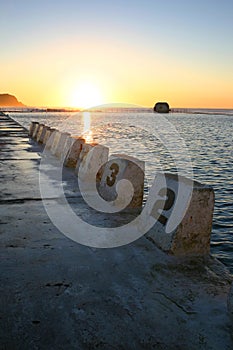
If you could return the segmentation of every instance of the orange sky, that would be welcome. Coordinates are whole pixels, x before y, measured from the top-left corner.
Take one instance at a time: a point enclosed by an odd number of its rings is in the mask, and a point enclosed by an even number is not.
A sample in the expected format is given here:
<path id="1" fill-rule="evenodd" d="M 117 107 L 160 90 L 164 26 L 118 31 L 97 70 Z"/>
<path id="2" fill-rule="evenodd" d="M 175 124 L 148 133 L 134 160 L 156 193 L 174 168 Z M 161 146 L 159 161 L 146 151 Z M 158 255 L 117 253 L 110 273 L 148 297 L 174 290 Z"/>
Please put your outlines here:
<path id="1" fill-rule="evenodd" d="M 172 6 L 172 1 L 158 2 L 155 8 L 152 4 L 148 9 L 148 0 L 131 8 L 120 0 L 117 8 L 104 1 L 100 1 L 105 12 L 96 7 L 88 0 L 83 4 L 68 0 L 69 6 L 64 7 L 63 2 L 56 2 L 56 11 L 52 12 L 52 7 L 47 6 L 47 11 L 44 10 L 45 2 L 33 6 L 28 4 L 25 8 L 19 7 L 19 3 L 15 1 L 3 5 L 3 10 L 0 14 L 1 32 L 4 37 L 2 43 L 3 51 L 0 57 L 0 93 L 11 93 L 24 103 L 31 106 L 83 107 L 113 102 L 135 104 L 145 106 L 153 106 L 156 101 L 168 101 L 171 107 L 233 108 L 233 50 L 229 43 L 233 36 L 233 24 L 228 19 L 229 8 L 224 8 L 224 0 L 220 7 L 211 1 L 211 11 L 204 7 L 202 12 L 195 12 L 196 7 L 178 8 L 173 7 L 170 13 L 166 6 L 167 2 Z M 159 16 L 154 20 L 153 11 Z M 11 21 L 7 20 L 7 15 L 11 15 Z M 216 30 L 216 17 L 219 22 Z"/>

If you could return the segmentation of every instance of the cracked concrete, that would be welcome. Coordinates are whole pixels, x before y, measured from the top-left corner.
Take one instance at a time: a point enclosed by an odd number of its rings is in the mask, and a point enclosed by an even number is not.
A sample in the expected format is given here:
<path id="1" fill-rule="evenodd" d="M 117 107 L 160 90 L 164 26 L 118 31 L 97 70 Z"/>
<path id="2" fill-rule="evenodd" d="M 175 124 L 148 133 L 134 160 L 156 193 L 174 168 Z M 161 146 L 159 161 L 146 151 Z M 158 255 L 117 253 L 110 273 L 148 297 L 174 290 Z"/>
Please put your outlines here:
<path id="1" fill-rule="evenodd" d="M 142 349 L 184 350 L 189 349 L 229 350 L 233 348 L 231 323 L 227 311 L 227 298 L 232 278 L 222 264 L 212 257 L 200 258 L 175 258 L 164 253 L 143 236 L 139 240 L 123 247 L 110 249 L 96 249 L 80 245 L 70 240 L 57 230 L 48 217 L 40 197 L 38 171 L 41 147 L 27 137 L 27 131 L 5 115 L 0 115 L 0 156 L 1 160 L 0 223 L 1 289 L 0 310 L 0 348 L 5 350 L 24 349 Z M 131 213 L 113 217 L 103 216 L 89 209 L 82 200 L 77 188 L 77 179 L 72 170 L 64 168 L 63 181 L 66 196 L 76 213 L 98 225 L 128 220 Z M 48 181 L 54 187 L 59 186 L 49 167 L 42 176 L 41 181 Z M 47 195 L 51 206 L 60 199 Z M 51 168 L 56 167 L 58 160 L 51 158 Z M 19 134 L 12 129 L 19 128 Z"/>

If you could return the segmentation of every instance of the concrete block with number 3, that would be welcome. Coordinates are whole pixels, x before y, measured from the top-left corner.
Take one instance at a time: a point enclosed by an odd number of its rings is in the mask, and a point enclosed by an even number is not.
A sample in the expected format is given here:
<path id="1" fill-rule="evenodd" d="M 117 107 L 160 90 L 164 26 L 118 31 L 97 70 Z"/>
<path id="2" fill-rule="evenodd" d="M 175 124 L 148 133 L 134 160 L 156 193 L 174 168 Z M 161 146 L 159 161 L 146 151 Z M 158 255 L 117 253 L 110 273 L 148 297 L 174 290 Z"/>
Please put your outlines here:
<path id="1" fill-rule="evenodd" d="M 116 155 L 111 155 L 110 159 L 100 170 L 98 174 L 97 184 L 97 188 L 99 193 L 103 199 L 110 202 L 115 200 L 117 196 L 117 187 L 120 180 L 124 179 L 129 181 L 133 187 L 133 195 L 132 199 L 127 208 L 138 208 L 142 206 L 143 199 L 144 185 L 144 178 L 145 162 L 129 156 L 122 154 L 114 154 Z"/>

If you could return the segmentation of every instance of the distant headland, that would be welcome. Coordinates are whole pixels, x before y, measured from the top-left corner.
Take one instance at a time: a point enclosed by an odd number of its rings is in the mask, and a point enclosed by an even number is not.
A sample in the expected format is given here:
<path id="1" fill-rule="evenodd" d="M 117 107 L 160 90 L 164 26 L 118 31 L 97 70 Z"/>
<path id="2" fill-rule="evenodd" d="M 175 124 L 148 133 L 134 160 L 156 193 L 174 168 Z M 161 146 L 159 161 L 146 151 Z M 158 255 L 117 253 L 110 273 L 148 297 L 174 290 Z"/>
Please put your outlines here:
<path id="1" fill-rule="evenodd" d="M 5 94 L 0 94 L 0 106 L 3 107 L 26 107 L 23 103 L 19 102 L 15 96 L 7 93 L 3 93 Z"/>

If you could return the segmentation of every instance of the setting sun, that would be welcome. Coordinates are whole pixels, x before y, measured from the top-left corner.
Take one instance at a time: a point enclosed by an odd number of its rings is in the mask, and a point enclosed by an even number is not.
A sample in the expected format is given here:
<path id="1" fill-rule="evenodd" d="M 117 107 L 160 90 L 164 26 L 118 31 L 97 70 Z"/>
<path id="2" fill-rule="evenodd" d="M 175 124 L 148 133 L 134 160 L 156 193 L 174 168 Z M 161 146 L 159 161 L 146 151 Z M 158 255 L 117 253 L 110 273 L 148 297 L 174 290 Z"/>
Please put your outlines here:
<path id="1" fill-rule="evenodd" d="M 80 83 L 74 90 L 72 95 L 71 106 L 80 108 L 85 109 L 83 108 L 88 108 L 99 105 L 103 103 L 103 97 L 100 88 L 95 84 L 91 82 L 87 81 Z"/>

